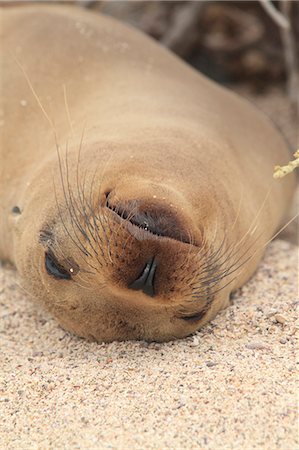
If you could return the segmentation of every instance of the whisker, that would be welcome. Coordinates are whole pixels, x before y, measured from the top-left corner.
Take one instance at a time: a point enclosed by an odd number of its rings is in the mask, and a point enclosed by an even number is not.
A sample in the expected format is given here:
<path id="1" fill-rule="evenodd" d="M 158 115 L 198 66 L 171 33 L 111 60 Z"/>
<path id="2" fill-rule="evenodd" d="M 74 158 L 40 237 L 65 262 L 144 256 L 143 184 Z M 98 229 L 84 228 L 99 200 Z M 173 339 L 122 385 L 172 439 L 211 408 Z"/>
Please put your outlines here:
<path id="1" fill-rule="evenodd" d="M 23 66 L 14 53 L 12 55 L 14 60 L 21 70 L 32 93 L 38 105 L 43 113 L 51 128 L 56 138 L 57 138 L 57 133 L 54 124 L 52 120 L 46 111 L 44 107 L 41 102 L 41 101 L 32 84 L 28 75 Z"/>
<path id="2" fill-rule="evenodd" d="M 64 101 L 66 112 L 67 117 L 69 124 L 72 136 L 74 133 L 73 126 L 70 113 L 69 107 L 67 99 L 66 85 L 64 83 L 63 85 L 63 89 Z"/>
<path id="3" fill-rule="evenodd" d="M 236 247 L 240 246 L 248 234 L 253 234 L 252 229 L 254 228 L 256 231 L 256 226 L 257 224 L 255 223 L 257 220 L 262 211 L 265 206 L 267 200 L 272 190 L 273 186 L 273 181 L 272 181 L 270 186 L 260 207 L 257 212 L 255 217 L 252 222 L 247 231 L 236 245 Z"/>
<path id="4" fill-rule="evenodd" d="M 61 222 L 66 233 L 71 240 L 78 249 L 86 256 L 91 256 L 91 254 L 83 247 L 82 247 L 76 242 L 71 234 L 68 229 L 63 218 L 62 212 L 58 202 L 57 193 L 55 185 L 55 181 L 53 184 L 55 200 L 57 208 Z"/>
<path id="5" fill-rule="evenodd" d="M 231 230 L 233 230 L 238 220 L 241 210 L 241 206 L 243 202 L 244 194 L 244 184 L 242 184 L 242 189 L 240 198 L 239 202 L 236 216 L 234 221 L 231 227 Z"/>

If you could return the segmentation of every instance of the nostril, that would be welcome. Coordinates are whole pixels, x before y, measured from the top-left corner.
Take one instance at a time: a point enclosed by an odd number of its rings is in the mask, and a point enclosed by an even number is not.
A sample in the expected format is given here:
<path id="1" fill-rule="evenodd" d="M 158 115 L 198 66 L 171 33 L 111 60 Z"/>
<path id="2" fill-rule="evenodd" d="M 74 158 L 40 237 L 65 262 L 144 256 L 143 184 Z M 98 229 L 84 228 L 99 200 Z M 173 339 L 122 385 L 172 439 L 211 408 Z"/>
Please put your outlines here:
<path id="1" fill-rule="evenodd" d="M 182 234 L 178 223 L 175 217 L 163 208 L 153 208 L 152 204 L 148 211 L 136 201 L 128 202 L 124 204 L 114 203 L 110 202 L 109 195 L 106 198 L 106 207 L 115 213 L 122 219 L 128 221 L 134 225 L 157 236 L 168 237 L 183 241 L 181 234 Z"/>
<path id="2" fill-rule="evenodd" d="M 133 290 L 141 290 L 147 295 L 153 297 L 155 296 L 154 285 L 154 280 L 157 267 L 157 262 L 156 264 L 155 258 L 151 258 L 147 263 L 143 270 L 141 274 L 134 282 L 129 285 L 129 288 Z"/>
<path id="3" fill-rule="evenodd" d="M 107 189 L 104 193 L 105 201 L 105 206 L 107 207 L 109 203 L 109 198 L 111 194 L 111 190 L 109 189 L 108 191 Z"/>

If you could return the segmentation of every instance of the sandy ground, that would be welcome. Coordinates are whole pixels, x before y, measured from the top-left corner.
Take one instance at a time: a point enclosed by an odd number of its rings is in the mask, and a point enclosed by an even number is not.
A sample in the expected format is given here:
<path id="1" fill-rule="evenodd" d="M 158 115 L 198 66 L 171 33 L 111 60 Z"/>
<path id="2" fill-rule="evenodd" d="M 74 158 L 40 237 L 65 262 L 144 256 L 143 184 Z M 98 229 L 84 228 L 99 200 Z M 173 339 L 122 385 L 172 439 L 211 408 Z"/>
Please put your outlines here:
<path id="1" fill-rule="evenodd" d="M 224 311 L 210 324 L 194 336 L 183 340 L 164 344 L 137 342 L 102 344 L 89 343 L 64 332 L 55 321 L 30 301 L 18 286 L 15 271 L 3 267 L 0 292 L 1 320 L 0 325 L 1 347 L 5 349 L 1 356 L 0 411 L 0 449 L 147 449 L 272 449 L 293 450 L 298 448 L 297 435 L 295 381 L 295 350 L 297 275 L 297 248 L 288 242 L 277 240 L 269 246 L 266 256 L 255 277 L 234 296 L 232 306 Z"/>

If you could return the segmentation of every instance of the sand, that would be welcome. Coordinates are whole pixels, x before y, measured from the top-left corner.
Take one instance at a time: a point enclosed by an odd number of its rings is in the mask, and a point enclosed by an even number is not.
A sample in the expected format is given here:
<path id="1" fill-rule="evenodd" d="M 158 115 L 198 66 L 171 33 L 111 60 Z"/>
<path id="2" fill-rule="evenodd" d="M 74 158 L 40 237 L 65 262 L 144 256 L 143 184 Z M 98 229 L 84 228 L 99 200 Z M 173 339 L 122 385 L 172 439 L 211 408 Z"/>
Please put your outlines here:
<path id="1" fill-rule="evenodd" d="M 0 315 L 1 358 L 0 411 L 0 449 L 8 449 L 230 449 L 297 449 L 295 349 L 297 277 L 298 250 L 296 246 L 278 239 L 269 246 L 260 268 L 252 280 L 235 294 L 230 307 L 218 315 L 214 321 L 192 337 L 165 344 L 138 342 L 103 344 L 89 343 L 66 332 L 47 314 L 30 300 L 18 285 L 18 279 L 14 270 L 8 267 L 1 268 Z"/>

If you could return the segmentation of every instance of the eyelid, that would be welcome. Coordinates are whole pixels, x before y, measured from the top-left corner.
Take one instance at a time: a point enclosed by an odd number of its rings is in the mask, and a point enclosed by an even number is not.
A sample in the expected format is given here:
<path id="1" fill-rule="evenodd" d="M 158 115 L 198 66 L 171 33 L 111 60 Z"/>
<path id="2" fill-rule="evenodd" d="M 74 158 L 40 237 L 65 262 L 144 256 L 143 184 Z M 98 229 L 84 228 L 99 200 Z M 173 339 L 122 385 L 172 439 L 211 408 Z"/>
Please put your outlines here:
<path id="1" fill-rule="evenodd" d="M 193 323 L 197 322 L 202 319 L 205 314 L 205 311 L 201 311 L 201 312 L 188 316 L 182 317 L 179 318 L 185 320 L 186 322 Z"/>
<path id="2" fill-rule="evenodd" d="M 71 279 L 71 275 L 68 270 L 63 267 L 56 258 L 53 252 L 49 250 L 45 252 L 45 266 L 47 273 L 57 279 L 63 279 L 67 280 Z"/>

